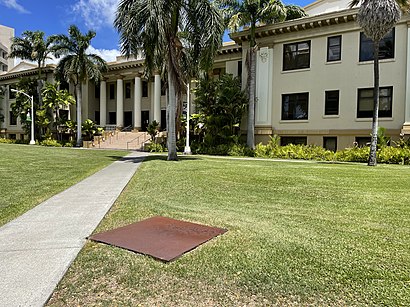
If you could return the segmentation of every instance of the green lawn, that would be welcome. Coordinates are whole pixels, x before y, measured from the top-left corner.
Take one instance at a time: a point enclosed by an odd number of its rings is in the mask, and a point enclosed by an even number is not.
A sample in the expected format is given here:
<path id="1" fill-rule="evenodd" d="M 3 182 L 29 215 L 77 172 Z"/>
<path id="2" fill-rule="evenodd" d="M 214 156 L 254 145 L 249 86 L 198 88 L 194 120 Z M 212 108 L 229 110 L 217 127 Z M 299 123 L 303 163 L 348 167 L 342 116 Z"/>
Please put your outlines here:
<path id="1" fill-rule="evenodd" d="M 153 157 L 143 164 L 96 232 L 110 229 L 157 215 L 161 215 L 229 229 L 227 233 L 209 242 L 172 263 L 165 264 L 148 257 L 98 243 L 88 242 L 56 290 L 48 304 L 54 306 L 96 305 L 107 306 L 207 306 L 332 305 L 369 305 L 410 306 L 410 167 L 383 165 L 373 168 L 356 164 L 340 164 L 258 161 L 195 157 L 183 158 L 178 162 L 169 162 Z"/>
<path id="2" fill-rule="evenodd" d="M 58 193 L 92 174 L 125 155 L 127 152 L 109 151 L 95 151 L 79 149 L 43 147 L 22 145 L 0 144 L 0 226 L 12 220 L 53 195 Z"/>

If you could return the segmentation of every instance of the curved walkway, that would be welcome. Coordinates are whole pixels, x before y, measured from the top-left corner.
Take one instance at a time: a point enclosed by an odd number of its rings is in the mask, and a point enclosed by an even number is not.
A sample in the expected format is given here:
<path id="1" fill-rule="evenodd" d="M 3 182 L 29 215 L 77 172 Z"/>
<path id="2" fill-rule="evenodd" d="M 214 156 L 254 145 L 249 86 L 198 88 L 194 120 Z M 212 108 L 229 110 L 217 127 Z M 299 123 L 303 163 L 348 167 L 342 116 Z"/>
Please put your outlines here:
<path id="1" fill-rule="evenodd" d="M 112 164 L 66 190 L 52 197 L 21 216 L 0 228 L 0 306 L 43 306 L 47 301 L 55 288 L 85 243 L 87 237 L 93 232 L 134 174 L 146 155 L 147 154 L 135 152 Z"/>

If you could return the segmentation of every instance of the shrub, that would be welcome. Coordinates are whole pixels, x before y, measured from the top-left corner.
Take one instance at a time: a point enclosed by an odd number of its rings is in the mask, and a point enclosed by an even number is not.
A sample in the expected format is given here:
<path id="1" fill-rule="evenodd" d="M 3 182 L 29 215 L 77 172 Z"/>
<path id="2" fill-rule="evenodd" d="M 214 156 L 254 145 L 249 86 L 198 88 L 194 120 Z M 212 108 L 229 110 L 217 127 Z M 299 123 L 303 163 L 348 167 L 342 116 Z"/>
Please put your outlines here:
<path id="1" fill-rule="evenodd" d="M 164 152 L 165 150 L 164 146 L 160 143 L 156 143 L 152 142 L 146 145 L 146 150 L 150 152 Z"/>
<path id="2" fill-rule="evenodd" d="M 62 147 L 63 145 L 57 141 L 53 139 L 47 139 L 40 142 L 41 147 L 42 146 L 53 147 Z"/>

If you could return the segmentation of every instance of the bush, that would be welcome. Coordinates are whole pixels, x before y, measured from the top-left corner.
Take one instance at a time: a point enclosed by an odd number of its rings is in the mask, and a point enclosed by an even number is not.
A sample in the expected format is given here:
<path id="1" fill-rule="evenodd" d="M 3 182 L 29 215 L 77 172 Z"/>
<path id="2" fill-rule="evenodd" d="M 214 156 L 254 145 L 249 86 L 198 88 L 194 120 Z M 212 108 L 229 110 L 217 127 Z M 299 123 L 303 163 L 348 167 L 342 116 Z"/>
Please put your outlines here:
<path id="1" fill-rule="evenodd" d="M 165 150 L 164 146 L 160 143 L 156 143 L 152 142 L 146 145 L 146 150 L 150 152 L 156 152 L 161 153 L 159 152 L 164 152 Z"/>
<path id="2" fill-rule="evenodd" d="M 41 147 L 42 146 L 53 147 L 62 147 L 63 145 L 57 141 L 53 139 L 47 139 L 40 142 Z"/>

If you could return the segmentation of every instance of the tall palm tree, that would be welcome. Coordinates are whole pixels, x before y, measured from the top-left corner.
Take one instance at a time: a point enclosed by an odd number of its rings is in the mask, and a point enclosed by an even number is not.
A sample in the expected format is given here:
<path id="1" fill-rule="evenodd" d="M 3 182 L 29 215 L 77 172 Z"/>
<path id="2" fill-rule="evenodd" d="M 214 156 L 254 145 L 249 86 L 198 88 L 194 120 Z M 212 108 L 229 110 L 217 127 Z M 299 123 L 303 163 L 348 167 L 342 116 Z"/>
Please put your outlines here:
<path id="1" fill-rule="evenodd" d="M 56 68 L 56 77 L 69 83 L 72 82 L 75 88 L 77 123 L 77 146 L 81 146 L 82 133 L 81 128 L 81 120 L 82 116 L 81 112 L 82 100 L 82 83 L 88 80 L 94 80 L 97 84 L 102 78 L 102 72 L 107 71 L 107 64 L 102 58 L 95 54 L 88 54 L 86 51 L 96 34 L 94 31 L 88 31 L 85 35 L 81 33 L 77 26 L 71 25 L 68 31 L 68 35 L 57 35 L 55 39 L 55 44 L 53 47 L 54 54 L 58 58 L 62 57 Z"/>
<path id="2" fill-rule="evenodd" d="M 12 38 L 11 53 L 10 51 L 9 57 L 14 58 L 19 58 L 23 60 L 28 60 L 37 63 L 38 79 L 37 92 L 40 104 L 41 106 L 41 91 L 44 83 L 42 79 L 42 69 L 45 65 L 45 61 L 51 57 L 49 56 L 52 52 L 52 46 L 56 37 L 50 36 L 45 39 L 44 36 L 44 32 L 40 31 L 25 31 L 22 33 L 22 37 L 16 37 Z"/>
<path id="3" fill-rule="evenodd" d="M 300 7 L 292 5 L 286 6 L 279 0 L 218 0 L 219 7 L 223 10 L 225 19 L 229 30 L 236 31 L 246 26 L 250 28 L 249 45 L 249 49 L 247 57 L 249 102 L 248 111 L 247 138 L 247 145 L 253 149 L 255 148 L 254 131 L 255 133 L 255 110 L 256 88 L 256 60 L 257 48 L 255 31 L 258 24 L 262 24 L 273 23 L 302 17 L 307 15 Z M 290 11 L 287 16 L 287 9 Z"/>
<path id="4" fill-rule="evenodd" d="M 208 0 L 122 0 L 119 4 L 114 24 L 120 34 L 121 47 L 122 53 L 128 56 L 142 52 L 145 56 L 145 63 L 148 68 L 156 68 L 157 59 L 163 59 L 166 67 L 168 78 L 168 105 L 167 109 L 168 117 L 168 160 L 177 160 L 176 145 L 175 116 L 176 112 L 176 98 L 183 90 L 183 73 L 181 67 L 181 55 L 185 44 L 195 45 L 200 61 L 204 63 L 208 60 L 212 59 L 221 43 L 224 29 L 221 14 L 214 5 Z M 179 33 L 191 33 L 192 35 L 187 35 L 182 39 Z M 204 35 L 198 39 L 198 35 L 193 35 L 199 31 Z"/>
<path id="5" fill-rule="evenodd" d="M 378 123 L 379 101 L 379 45 L 384 36 L 388 33 L 401 18 L 401 11 L 398 3 L 405 5 L 407 1 L 403 0 L 398 0 L 397 2 L 394 0 L 354 0 L 350 3 L 350 7 L 360 5 L 357 17 L 358 24 L 363 28 L 365 35 L 373 41 L 374 55 L 374 88 L 373 97 L 374 101 L 373 108 L 372 131 L 371 136 L 371 143 L 368 164 L 370 166 L 377 166 L 377 139 Z"/>

